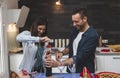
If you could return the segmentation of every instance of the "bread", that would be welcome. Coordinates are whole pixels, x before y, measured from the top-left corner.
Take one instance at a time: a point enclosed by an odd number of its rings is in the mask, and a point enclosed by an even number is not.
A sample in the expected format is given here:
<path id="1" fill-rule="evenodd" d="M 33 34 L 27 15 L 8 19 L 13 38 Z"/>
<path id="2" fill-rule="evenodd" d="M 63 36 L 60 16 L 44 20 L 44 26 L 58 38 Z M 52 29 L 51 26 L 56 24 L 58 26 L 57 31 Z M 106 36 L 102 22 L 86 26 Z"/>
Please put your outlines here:
<path id="1" fill-rule="evenodd" d="M 113 52 L 120 52 L 120 45 L 107 45 L 108 47 L 112 49 Z"/>

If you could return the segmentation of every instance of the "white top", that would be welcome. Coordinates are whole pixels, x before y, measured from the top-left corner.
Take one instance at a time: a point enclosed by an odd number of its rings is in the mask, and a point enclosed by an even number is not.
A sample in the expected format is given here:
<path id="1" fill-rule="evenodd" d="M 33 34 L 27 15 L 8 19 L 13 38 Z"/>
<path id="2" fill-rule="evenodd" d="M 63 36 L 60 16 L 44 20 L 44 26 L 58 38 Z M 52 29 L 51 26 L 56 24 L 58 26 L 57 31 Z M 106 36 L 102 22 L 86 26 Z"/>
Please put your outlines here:
<path id="1" fill-rule="evenodd" d="M 85 32 L 79 32 L 76 38 L 74 39 L 73 44 L 73 56 L 76 55 L 78 46 L 78 44 L 82 37 L 82 34 Z"/>
<path id="2" fill-rule="evenodd" d="M 24 55 L 21 63 L 19 67 L 20 71 L 23 70 L 21 69 L 27 70 L 28 73 L 30 73 L 33 66 L 36 60 L 35 58 L 34 60 L 37 50 L 37 45 L 36 47 L 35 42 L 39 42 L 40 41 L 40 37 L 31 36 L 31 32 L 29 31 L 25 31 L 21 32 L 21 33 L 17 35 L 16 40 L 20 42 L 22 42 L 23 51 L 23 55 Z"/>

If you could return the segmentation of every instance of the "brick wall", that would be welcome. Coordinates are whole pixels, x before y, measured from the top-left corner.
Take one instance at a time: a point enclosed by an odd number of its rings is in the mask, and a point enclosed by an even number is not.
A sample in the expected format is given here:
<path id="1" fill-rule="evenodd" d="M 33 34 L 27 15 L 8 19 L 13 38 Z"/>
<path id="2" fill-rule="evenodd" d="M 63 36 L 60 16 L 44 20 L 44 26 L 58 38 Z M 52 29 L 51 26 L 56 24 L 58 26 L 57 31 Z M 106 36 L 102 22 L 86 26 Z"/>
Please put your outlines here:
<path id="1" fill-rule="evenodd" d="M 46 16 L 48 19 L 48 37 L 49 35 L 52 39 L 57 38 L 67 38 L 69 37 L 72 25 L 71 18 L 71 14 L 72 10 L 76 8 L 77 7 L 84 6 L 88 8 L 89 14 L 89 21 L 92 26 L 96 29 L 98 33 L 102 35 L 103 39 L 108 39 L 110 45 L 111 44 L 119 44 L 120 42 L 120 21 L 120 0 L 87 0 L 61 0 L 62 4 L 63 4 L 62 6 L 58 6 L 56 7 L 54 3 L 55 3 L 56 0 L 36 0 L 36 2 L 29 2 L 29 6 L 27 5 L 31 9 L 27 20 L 26 23 L 25 28 L 21 29 L 21 31 L 25 29 L 26 28 L 30 27 L 31 23 L 34 19 L 36 17 L 40 15 L 41 16 Z M 35 3 L 37 4 L 34 4 Z"/>

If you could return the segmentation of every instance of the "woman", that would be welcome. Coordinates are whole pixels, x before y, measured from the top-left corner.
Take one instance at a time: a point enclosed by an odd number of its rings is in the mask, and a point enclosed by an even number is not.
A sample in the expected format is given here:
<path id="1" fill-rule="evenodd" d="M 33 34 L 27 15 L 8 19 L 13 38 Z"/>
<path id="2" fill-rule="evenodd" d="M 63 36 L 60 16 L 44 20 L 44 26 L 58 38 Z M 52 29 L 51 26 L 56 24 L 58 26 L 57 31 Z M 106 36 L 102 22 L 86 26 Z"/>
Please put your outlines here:
<path id="1" fill-rule="evenodd" d="M 41 57 L 44 50 L 44 45 L 45 43 L 43 42 L 49 42 L 50 40 L 46 35 L 47 31 L 47 27 L 45 26 L 47 26 L 47 22 L 45 18 L 41 17 L 40 17 L 38 18 L 34 21 L 32 26 L 30 30 L 31 31 L 24 31 L 17 35 L 16 39 L 18 40 L 16 41 L 22 42 L 24 57 L 23 55 L 23 59 L 21 63 L 19 69 L 20 67 L 20 71 L 24 74 L 22 75 L 27 75 L 31 73 L 31 71 L 36 71 L 40 72 L 41 69 L 43 72 L 43 68 L 40 66 L 42 66 L 41 62 L 42 63 Z"/>

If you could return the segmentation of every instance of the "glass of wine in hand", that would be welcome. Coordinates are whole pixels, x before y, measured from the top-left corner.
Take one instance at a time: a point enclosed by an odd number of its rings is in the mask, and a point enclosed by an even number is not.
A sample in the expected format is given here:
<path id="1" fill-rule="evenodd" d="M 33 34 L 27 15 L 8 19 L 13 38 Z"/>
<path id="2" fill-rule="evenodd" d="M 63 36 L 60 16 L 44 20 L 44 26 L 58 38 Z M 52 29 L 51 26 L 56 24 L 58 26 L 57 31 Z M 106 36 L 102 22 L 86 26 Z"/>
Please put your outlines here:
<path id="1" fill-rule="evenodd" d="M 65 66 L 58 66 L 59 72 L 60 70 L 60 74 L 59 78 L 63 78 L 62 73 L 63 69 L 64 71 Z M 65 59 L 66 58 L 62 58 L 58 60 L 61 62 L 65 60 Z"/>
<path id="2" fill-rule="evenodd" d="M 69 70 L 72 76 L 72 78 L 76 78 L 74 77 L 75 75 L 76 69 L 75 64 L 70 64 L 72 65 L 68 65 L 67 67 Z"/>

